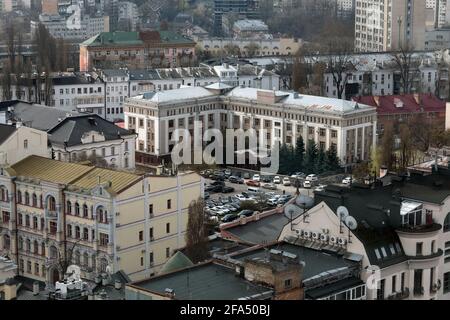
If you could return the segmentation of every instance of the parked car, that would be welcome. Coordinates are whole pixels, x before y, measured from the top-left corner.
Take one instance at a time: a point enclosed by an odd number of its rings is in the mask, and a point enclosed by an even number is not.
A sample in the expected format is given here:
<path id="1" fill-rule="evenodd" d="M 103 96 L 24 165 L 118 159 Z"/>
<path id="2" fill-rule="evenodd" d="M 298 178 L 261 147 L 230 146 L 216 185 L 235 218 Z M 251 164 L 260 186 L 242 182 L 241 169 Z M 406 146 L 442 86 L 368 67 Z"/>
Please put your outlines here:
<path id="1" fill-rule="evenodd" d="M 346 185 L 350 185 L 352 182 L 352 177 L 347 177 L 342 180 L 342 184 Z"/>
<path id="2" fill-rule="evenodd" d="M 292 173 L 291 178 L 296 179 L 301 179 L 305 177 L 305 174 L 301 172 L 297 172 L 293 174 Z"/>
<path id="3" fill-rule="evenodd" d="M 249 200 L 247 199 L 249 198 L 241 194 L 236 194 L 235 196 L 238 200 L 243 201 Z"/>
<path id="4" fill-rule="evenodd" d="M 209 185 L 214 186 L 224 186 L 225 184 L 225 182 L 223 181 L 214 181 Z"/>
<path id="5" fill-rule="evenodd" d="M 246 182 L 246 185 L 255 187 L 259 187 L 260 186 L 260 182 L 254 180 L 250 180 Z"/>
<path id="6" fill-rule="evenodd" d="M 261 181 L 260 175 L 258 174 L 254 174 L 252 180 L 259 182 Z"/>
<path id="7" fill-rule="evenodd" d="M 289 178 L 288 177 L 284 177 L 283 180 L 283 185 L 286 186 L 290 186 L 291 184 L 291 182 Z"/>
<path id="8" fill-rule="evenodd" d="M 249 217 L 253 215 L 254 213 L 254 211 L 252 210 L 241 210 L 243 211 L 239 212 L 238 216 L 241 217 Z"/>
<path id="9" fill-rule="evenodd" d="M 210 193 L 208 192 L 204 192 L 204 198 L 205 200 L 210 198 Z"/>
<path id="10" fill-rule="evenodd" d="M 284 204 L 288 202 L 292 196 L 288 195 L 283 195 L 279 197 L 277 204 Z"/>
<path id="11" fill-rule="evenodd" d="M 269 176 L 262 176 L 261 179 L 262 182 L 267 183 L 271 183 L 272 181 L 271 177 Z"/>
<path id="12" fill-rule="evenodd" d="M 242 184 L 244 183 L 244 179 L 241 178 L 236 176 L 231 176 L 228 178 L 229 182 L 233 183 Z"/>
<path id="13" fill-rule="evenodd" d="M 277 186 L 273 183 L 266 183 L 262 185 L 263 188 L 271 190 L 276 190 L 277 188 Z"/>
<path id="14" fill-rule="evenodd" d="M 310 182 L 317 181 L 318 181 L 318 176 L 315 174 L 309 174 L 306 178 L 307 181 L 312 181 Z"/>
<path id="15" fill-rule="evenodd" d="M 232 187 L 227 186 L 223 186 L 222 189 L 222 191 L 220 192 L 225 193 L 229 193 L 234 192 L 235 189 Z"/>
<path id="16" fill-rule="evenodd" d="M 321 185 L 317 186 L 314 190 L 315 192 L 319 192 L 324 191 L 326 186 L 324 185 Z"/>
<path id="17" fill-rule="evenodd" d="M 223 181 L 225 180 L 225 176 L 222 174 L 214 174 L 209 178 L 213 180 Z"/>
<path id="18" fill-rule="evenodd" d="M 243 174 L 243 178 L 246 179 L 250 179 L 250 174 L 246 172 Z"/>
<path id="19" fill-rule="evenodd" d="M 279 176 L 275 176 L 273 180 L 273 183 L 278 184 L 282 183 L 281 182 L 281 180 Z"/>
<path id="20" fill-rule="evenodd" d="M 230 177 L 232 174 L 232 173 L 230 169 L 226 169 L 224 172 L 224 174 L 226 177 Z"/>
<path id="21" fill-rule="evenodd" d="M 236 220 L 239 217 L 235 214 L 229 214 L 225 215 L 221 220 L 223 223 L 228 223 Z"/>
<path id="22" fill-rule="evenodd" d="M 308 180 L 305 180 L 303 183 L 303 188 L 304 188 L 308 189 L 312 187 L 312 182 Z"/>
<path id="23" fill-rule="evenodd" d="M 274 206 L 276 206 L 278 203 L 278 198 L 272 198 L 268 199 L 266 203 L 269 205 Z"/>

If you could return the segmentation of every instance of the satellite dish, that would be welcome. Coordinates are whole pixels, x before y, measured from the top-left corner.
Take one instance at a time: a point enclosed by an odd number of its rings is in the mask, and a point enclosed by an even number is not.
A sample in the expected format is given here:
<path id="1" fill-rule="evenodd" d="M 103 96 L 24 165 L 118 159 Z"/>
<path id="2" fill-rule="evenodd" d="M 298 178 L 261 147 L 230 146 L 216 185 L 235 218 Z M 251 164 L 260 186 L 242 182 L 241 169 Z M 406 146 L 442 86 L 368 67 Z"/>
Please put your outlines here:
<path id="1" fill-rule="evenodd" d="M 346 220 L 344 219 L 349 216 L 349 213 L 347 208 L 343 206 L 341 206 L 337 208 L 337 214 L 340 220 L 342 221 Z"/>
<path id="2" fill-rule="evenodd" d="M 67 268 L 66 272 L 69 276 L 69 280 L 80 280 L 81 276 L 81 270 L 79 266 L 75 265 L 71 265 Z"/>
<path id="3" fill-rule="evenodd" d="M 290 219 L 292 217 L 294 217 L 302 213 L 303 210 L 299 207 L 295 205 L 291 204 L 290 204 L 286 206 L 284 210 L 285 215 Z"/>
<path id="4" fill-rule="evenodd" d="M 345 219 L 345 223 L 347 227 L 351 230 L 356 230 L 357 226 L 357 222 L 355 218 L 351 216 L 347 216 Z"/>
<path id="5" fill-rule="evenodd" d="M 300 195 L 296 198 L 295 203 L 302 208 L 306 208 L 308 209 L 313 207 L 314 205 L 314 199 L 308 196 L 304 195 Z"/>

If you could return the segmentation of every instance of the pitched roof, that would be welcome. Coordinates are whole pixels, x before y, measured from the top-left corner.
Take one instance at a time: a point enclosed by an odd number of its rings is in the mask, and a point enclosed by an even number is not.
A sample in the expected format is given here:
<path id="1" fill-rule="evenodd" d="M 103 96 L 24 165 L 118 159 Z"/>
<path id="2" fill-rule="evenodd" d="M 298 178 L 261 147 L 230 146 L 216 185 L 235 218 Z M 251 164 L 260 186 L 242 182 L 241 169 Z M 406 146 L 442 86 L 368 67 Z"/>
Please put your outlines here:
<path id="1" fill-rule="evenodd" d="M 48 132 L 50 134 L 49 139 L 51 143 L 62 145 L 67 142 L 67 146 L 82 145 L 82 138 L 88 133 L 94 131 L 103 135 L 106 141 L 120 139 L 119 135 L 122 136 L 131 135 L 131 132 L 125 129 L 121 128 L 110 122 L 95 114 L 90 115 L 83 115 L 66 118 L 60 122 Z"/>
<path id="2" fill-rule="evenodd" d="M 68 184 L 93 169 L 93 167 L 72 163 L 62 162 L 38 156 L 32 155 L 13 165 L 12 168 L 15 172 L 17 176 L 21 176 L 52 182 L 64 184 Z"/>
<path id="3" fill-rule="evenodd" d="M 17 130 L 15 126 L 13 125 L 0 124 L 0 144 L 1 144 L 5 141 Z"/>
<path id="4" fill-rule="evenodd" d="M 180 251 L 177 251 L 164 265 L 160 271 L 160 274 L 172 272 L 178 270 L 185 268 L 190 267 L 194 265 L 192 261 L 185 255 Z"/>
<path id="5" fill-rule="evenodd" d="M 107 169 L 101 168 L 91 167 L 87 167 L 92 169 L 83 175 L 79 176 L 77 180 L 71 182 L 69 185 L 84 189 L 91 189 L 97 186 L 99 182 L 102 183 L 109 182 L 109 189 L 113 192 L 117 193 L 140 180 L 141 180 L 141 176 L 136 175 L 131 173 Z"/>
<path id="6" fill-rule="evenodd" d="M 354 97 L 353 100 L 363 104 L 369 105 L 377 108 L 377 113 L 380 115 L 388 114 L 409 113 L 432 112 L 444 112 L 445 114 L 446 105 L 445 101 L 441 100 L 433 94 L 408 94 L 406 95 L 374 96 L 366 96 Z"/>

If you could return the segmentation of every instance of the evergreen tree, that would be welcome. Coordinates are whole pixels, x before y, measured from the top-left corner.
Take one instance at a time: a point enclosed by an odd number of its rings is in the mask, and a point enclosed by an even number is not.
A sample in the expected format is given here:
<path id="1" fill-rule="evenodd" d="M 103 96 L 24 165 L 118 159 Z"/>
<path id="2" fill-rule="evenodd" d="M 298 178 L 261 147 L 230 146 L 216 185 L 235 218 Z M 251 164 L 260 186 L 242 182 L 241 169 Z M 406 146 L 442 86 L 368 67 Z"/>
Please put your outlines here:
<path id="1" fill-rule="evenodd" d="M 294 152 L 292 147 L 287 145 L 288 144 L 283 144 L 280 146 L 279 155 L 279 173 L 282 174 L 287 174 L 292 170 L 293 166 L 293 154 Z"/>
<path id="2" fill-rule="evenodd" d="M 304 168 L 305 145 L 305 144 L 302 136 L 298 136 L 296 143 L 296 147 L 294 151 L 294 165 L 295 171 L 299 172 L 303 170 Z"/>
<path id="3" fill-rule="evenodd" d="M 325 156 L 325 162 L 326 170 L 328 171 L 332 171 L 338 169 L 340 166 L 340 162 L 338 157 L 337 156 L 337 151 L 335 147 L 333 146 L 332 146 L 326 151 Z"/>
<path id="4" fill-rule="evenodd" d="M 315 144 L 313 140 L 309 140 L 308 143 L 306 150 L 305 159 L 305 169 L 307 174 L 313 173 L 316 168 L 316 166 L 318 155 L 317 145 Z"/>
<path id="5" fill-rule="evenodd" d="M 317 157 L 316 168 L 316 172 L 318 173 L 322 173 L 326 171 L 327 171 L 326 161 L 326 157 L 325 152 L 323 148 L 319 148 Z"/>

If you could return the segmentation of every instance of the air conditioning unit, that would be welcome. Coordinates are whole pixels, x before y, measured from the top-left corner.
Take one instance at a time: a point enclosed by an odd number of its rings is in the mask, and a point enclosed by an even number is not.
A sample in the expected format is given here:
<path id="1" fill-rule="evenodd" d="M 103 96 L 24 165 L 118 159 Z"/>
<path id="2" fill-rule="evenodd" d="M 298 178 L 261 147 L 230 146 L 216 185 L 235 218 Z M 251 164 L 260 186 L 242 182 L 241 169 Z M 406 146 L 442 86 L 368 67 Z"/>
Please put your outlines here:
<path id="1" fill-rule="evenodd" d="M 312 232 L 312 238 L 315 240 L 319 240 L 320 236 L 319 232 Z"/>
<path id="2" fill-rule="evenodd" d="M 330 236 L 330 238 L 329 242 L 333 244 L 336 244 L 337 242 L 337 237 L 333 236 Z"/>
<path id="3" fill-rule="evenodd" d="M 302 236 L 303 234 L 303 230 L 299 229 L 296 229 L 295 231 L 298 236 Z"/>
<path id="4" fill-rule="evenodd" d="M 303 233 L 303 238 L 309 239 L 311 236 L 311 231 L 307 230 L 304 230 Z"/>
<path id="5" fill-rule="evenodd" d="M 347 239 L 343 238 L 339 238 L 338 243 L 340 245 L 346 245 L 347 243 Z"/>
<path id="6" fill-rule="evenodd" d="M 324 242 L 328 242 L 328 237 L 329 239 L 328 235 L 322 233 L 320 236 L 320 240 Z"/>

